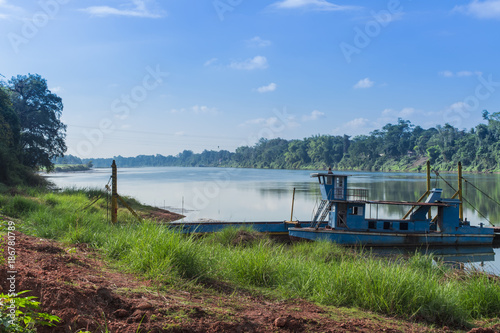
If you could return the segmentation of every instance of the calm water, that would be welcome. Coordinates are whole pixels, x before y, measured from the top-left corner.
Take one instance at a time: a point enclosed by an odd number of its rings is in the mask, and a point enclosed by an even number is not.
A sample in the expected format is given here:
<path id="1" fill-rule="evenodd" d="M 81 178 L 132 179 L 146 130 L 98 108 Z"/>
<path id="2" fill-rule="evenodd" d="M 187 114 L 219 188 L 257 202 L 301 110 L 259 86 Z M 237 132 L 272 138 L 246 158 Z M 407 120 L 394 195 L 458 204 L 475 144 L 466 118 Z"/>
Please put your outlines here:
<path id="1" fill-rule="evenodd" d="M 293 220 L 310 221 L 321 196 L 315 179 L 310 178 L 310 171 L 215 168 L 188 168 L 164 167 L 162 168 L 118 168 L 118 193 L 135 197 L 143 203 L 171 210 L 186 215 L 185 221 L 194 221 L 202 219 L 228 221 L 282 221 L 290 218 L 293 188 L 296 189 Z M 348 179 L 350 188 L 365 188 L 369 190 L 369 198 L 375 200 L 415 201 L 426 191 L 425 174 L 405 173 L 389 173 L 345 172 L 352 177 Z M 469 203 L 465 205 L 464 216 L 474 225 L 481 223 L 488 225 L 490 220 L 494 225 L 500 223 L 500 206 L 495 202 L 500 202 L 500 175 L 467 175 L 463 175 L 469 182 L 464 184 L 464 195 Z M 109 181 L 111 169 L 95 169 L 88 172 L 50 174 L 48 178 L 59 187 L 92 187 L 103 188 Z M 500 249 L 480 248 L 466 250 L 471 253 L 456 253 L 456 249 L 448 249 L 452 253 L 443 254 L 446 261 L 459 257 L 468 262 L 473 256 L 476 261 L 483 262 L 486 270 L 500 275 Z M 367 215 L 377 217 L 401 218 L 408 207 L 394 206 L 378 206 L 367 207 Z M 450 197 L 456 192 L 445 183 L 457 188 L 456 174 L 443 175 L 446 181 L 439 180 L 433 175 L 431 187 L 443 188 L 443 197 Z M 480 188 L 484 193 L 477 191 L 473 186 Z"/>

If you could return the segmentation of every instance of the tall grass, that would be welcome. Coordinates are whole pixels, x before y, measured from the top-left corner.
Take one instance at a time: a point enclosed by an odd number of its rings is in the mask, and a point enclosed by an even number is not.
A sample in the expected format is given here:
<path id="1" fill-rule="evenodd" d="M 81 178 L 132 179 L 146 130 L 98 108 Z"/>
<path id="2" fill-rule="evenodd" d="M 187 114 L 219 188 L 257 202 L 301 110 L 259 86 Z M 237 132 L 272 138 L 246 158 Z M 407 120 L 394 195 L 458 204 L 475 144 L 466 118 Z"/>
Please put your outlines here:
<path id="1" fill-rule="evenodd" d="M 23 218 L 27 232 L 43 237 L 53 238 L 73 243 L 84 242 L 103 250 L 109 259 L 127 269 L 163 283 L 172 283 L 185 280 L 220 280 L 237 287 L 271 292 L 283 297 L 300 297 L 326 305 L 341 306 L 353 306 L 386 314 L 425 319 L 431 322 L 453 325 L 461 325 L 472 319 L 497 316 L 500 311 L 500 281 L 481 274 L 459 275 L 450 274 L 442 266 L 434 264 L 429 256 L 415 255 L 409 260 L 390 261 L 374 256 L 367 252 L 354 252 L 327 242 L 301 243 L 295 245 L 277 244 L 248 230 L 227 229 L 219 233 L 200 238 L 180 234 L 159 224 L 149 221 L 138 223 L 126 212 L 119 211 L 119 220 L 123 222 L 113 226 L 106 221 L 105 198 L 100 199 L 91 207 L 83 210 L 97 193 L 73 190 L 56 194 L 41 192 L 35 197 L 0 195 L 1 210 L 3 214 Z"/>

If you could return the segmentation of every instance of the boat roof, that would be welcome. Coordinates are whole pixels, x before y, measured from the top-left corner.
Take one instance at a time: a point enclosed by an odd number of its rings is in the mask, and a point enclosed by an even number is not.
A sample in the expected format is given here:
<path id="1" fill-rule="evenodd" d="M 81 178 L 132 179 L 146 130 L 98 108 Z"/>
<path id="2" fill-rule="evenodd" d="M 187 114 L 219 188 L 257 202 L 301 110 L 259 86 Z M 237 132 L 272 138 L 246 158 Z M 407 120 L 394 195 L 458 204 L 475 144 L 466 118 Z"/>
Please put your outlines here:
<path id="1" fill-rule="evenodd" d="M 441 202 L 432 202 L 428 203 L 424 202 L 419 202 L 397 201 L 375 200 L 347 200 L 350 202 L 354 202 L 370 204 L 376 204 L 395 205 L 426 206 L 436 206 L 447 207 L 451 206 L 450 204 Z M 336 201 L 340 202 L 344 202 L 346 201 L 337 200 L 333 200 Z"/>
<path id="2" fill-rule="evenodd" d="M 322 172 L 320 173 L 311 173 L 310 175 L 311 177 L 328 176 L 343 176 L 345 177 L 350 176 L 352 175 L 343 174 L 328 172 Z"/>

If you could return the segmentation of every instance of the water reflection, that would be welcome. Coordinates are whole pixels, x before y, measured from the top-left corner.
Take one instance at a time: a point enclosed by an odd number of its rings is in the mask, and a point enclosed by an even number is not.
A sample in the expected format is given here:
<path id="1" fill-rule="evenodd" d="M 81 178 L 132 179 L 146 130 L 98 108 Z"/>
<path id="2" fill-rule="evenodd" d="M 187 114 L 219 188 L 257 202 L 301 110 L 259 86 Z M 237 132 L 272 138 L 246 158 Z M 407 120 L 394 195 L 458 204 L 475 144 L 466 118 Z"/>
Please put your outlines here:
<path id="1" fill-rule="evenodd" d="M 189 210 L 187 219 L 206 218 L 228 220 L 284 220 L 290 210 L 293 187 L 296 188 L 296 218 L 300 220 L 309 220 L 314 207 L 320 201 L 320 193 L 315 179 L 310 178 L 311 171 L 216 168 L 181 168 L 171 167 L 169 168 L 118 168 L 119 192 L 124 195 L 131 195 L 148 204 L 162 207 L 167 205 L 181 211 L 184 201 L 184 209 Z M 426 191 L 425 173 L 396 173 L 342 172 L 351 176 L 349 182 L 351 188 L 365 188 L 369 190 L 369 198 L 374 200 L 415 201 Z M 468 174 L 464 176 L 470 183 L 464 183 L 464 195 L 469 203 L 464 205 L 464 215 L 474 225 L 481 223 L 488 225 L 488 220 L 496 224 L 500 219 L 500 210 L 497 203 L 500 202 L 500 175 L 484 174 Z M 58 186 L 103 187 L 109 179 L 111 169 L 95 169 L 89 172 L 49 174 L 49 178 Z M 403 217 L 409 206 L 385 206 L 367 207 L 374 217 L 389 218 L 398 218 Z M 431 186 L 443 188 L 443 197 L 451 197 L 455 191 L 434 175 Z M 444 174 L 443 176 L 452 186 L 457 187 L 456 174 Z M 477 191 L 469 184 L 473 184 L 484 191 L 487 195 Z M 486 218 L 476 212 L 475 209 L 479 210 Z M 271 208 L 267 212 L 261 208 Z M 257 206 L 257 210 L 249 209 Z"/>
<path id="2" fill-rule="evenodd" d="M 462 269 L 478 269 L 496 275 L 500 275 L 500 263 L 495 261 L 496 257 L 495 255 L 497 250 L 490 246 L 468 246 L 466 247 L 418 247 L 396 248 L 370 248 L 369 250 L 376 254 L 386 256 L 399 256 L 408 257 L 413 255 L 416 253 L 432 255 L 435 261 L 440 262 L 451 268 Z"/>
<path id="3" fill-rule="evenodd" d="M 144 203 L 186 214 L 185 221 L 195 221 L 203 218 L 207 219 L 229 221 L 282 221 L 290 218 L 293 187 L 296 191 L 293 219 L 301 221 L 310 221 L 321 196 L 315 179 L 309 177 L 312 171 L 300 170 L 271 170 L 255 169 L 163 167 L 159 168 L 118 168 L 118 192 L 122 195 L 132 196 Z M 350 176 L 349 181 L 349 188 L 364 188 L 369 190 L 369 198 L 375 200 L 404 201 L 416 201 L 426 190 L 425 173 L 395 173 L 341 172 Z M 486 174 L 463 175 L 471 183 L 464 183 L 464 195 L 470 204 L 464 204 L 464 216 L 474 225 L 481 223 L 488 225 L 488 220 L 497 223 L 500 219 L 500 211 L 498 203 L 500 199 L 500 175 Z M 67 173 L 53 173 L 48 176 L 58 187 L 93 187 L 102 188 L 108 182 L 112 169 L 95 169 L 89 172 Z M 404 206 L 372 205 L 365 210 L 370 217 L 389 218 L 401 218 L 409 207 Z M 450 197 L 456 192 L 433 174 L 431 186 L 443 189 L 443 197 Z M 498 249 L 489 249 L 482 258 L 494 259 L 499 257 Z M 442 174 L 443 178 L 456 188 L 457 180 L 455 174 Z M 489 271 L 500 272 L 499 260 L 489 261 L 485 259 L 481 262 L 497 265 Z M 471 184 L 481 189 L 485 192 L 478 192 Z M 482 212 L 486 218 L 477 213 L 474 208 Z"/>

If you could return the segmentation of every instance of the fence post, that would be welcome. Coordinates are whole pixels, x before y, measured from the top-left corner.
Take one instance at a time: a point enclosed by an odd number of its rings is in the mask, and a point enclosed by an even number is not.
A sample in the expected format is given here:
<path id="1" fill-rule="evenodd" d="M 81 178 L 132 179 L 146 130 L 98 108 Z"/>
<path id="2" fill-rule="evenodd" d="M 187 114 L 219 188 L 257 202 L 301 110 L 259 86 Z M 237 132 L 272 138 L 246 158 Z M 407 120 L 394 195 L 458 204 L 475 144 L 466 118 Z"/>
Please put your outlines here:
<path id="1" fill-rule="evenodd" d="M 113 224 L 118 222 L 117 221 L 117 213 L 118 205 L 117 200 L 118 196 L 117 191 L 117 167 L 114 159 L 111 166 L 112 168 L 112 189 L 111 210 L 111 220 Z"/>

